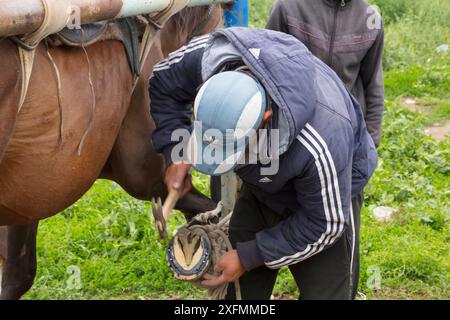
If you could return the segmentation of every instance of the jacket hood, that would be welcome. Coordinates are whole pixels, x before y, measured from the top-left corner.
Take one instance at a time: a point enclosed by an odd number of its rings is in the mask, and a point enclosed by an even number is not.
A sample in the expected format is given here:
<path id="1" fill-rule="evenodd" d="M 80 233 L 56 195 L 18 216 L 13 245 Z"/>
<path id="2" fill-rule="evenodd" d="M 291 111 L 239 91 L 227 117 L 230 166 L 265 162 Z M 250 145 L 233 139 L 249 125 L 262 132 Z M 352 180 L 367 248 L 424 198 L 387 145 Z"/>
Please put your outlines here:
<path id="1" fill-rule="evenodd" d="M 278 128 L 280 134 L 279 155 L 283 154 L 287 150 L 299 133 L 314 114 L 316 98 L 315 93 L 315 67 L 314 58 L 307 48 L 299 41 L 292 36 L 282 33 L 269 30 L 236 27 L 234 28 L 222 29 L 213 33 L 213 37 L 226 37 L 238 51 L 244 62 L 261 82 L 279 109 L 274 118 L 272 128 Z"/>

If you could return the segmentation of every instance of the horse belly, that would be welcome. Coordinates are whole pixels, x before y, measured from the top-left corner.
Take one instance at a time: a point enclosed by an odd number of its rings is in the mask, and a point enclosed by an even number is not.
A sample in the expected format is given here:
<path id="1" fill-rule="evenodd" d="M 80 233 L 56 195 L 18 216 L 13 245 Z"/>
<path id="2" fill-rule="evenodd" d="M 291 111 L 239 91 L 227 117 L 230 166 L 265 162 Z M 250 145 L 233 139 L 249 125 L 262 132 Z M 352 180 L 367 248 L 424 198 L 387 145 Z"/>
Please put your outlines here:
<path id="1" fill-rule="evenodd" d="M 14 131 L 19 101 L 20 76 L 19 69 L 19 60 L 17 48 L 9 41 L 0 39 L 0 109 L 0 163 L 2 160 L 4 153 Z"/>
<path id="2" fill-rule="evenodd" d="M 111 41 L 97 44 L 88 48 L 88 53 L 91 72 L 89 77 L 89 69 L 86 57 L 80 49 L 68 48 L 59 48 L 51 49 L 51 53 L 61 75 L 61 89 L 62 104 L 59 103 L 55 70 L 42 47 L 38 50 L 27 98 L 17 118 L 16 129 L 0 165 L 0 224 L 20 224 L 45 218 L 60 212 L 78 200 L 92 185 L 99 175 L 111 151 L 129 104 L 131 85 L 131 75 L 121 43 Z M 93 125 L 78 156 L 80 142 L 88 127 L 92 115 Z M 95 86 L 93 94 L 90 82 Z M 95 107 L 92 102 L 95 96 Z M 62 136 L 60 134 L 62 122 Z"/>

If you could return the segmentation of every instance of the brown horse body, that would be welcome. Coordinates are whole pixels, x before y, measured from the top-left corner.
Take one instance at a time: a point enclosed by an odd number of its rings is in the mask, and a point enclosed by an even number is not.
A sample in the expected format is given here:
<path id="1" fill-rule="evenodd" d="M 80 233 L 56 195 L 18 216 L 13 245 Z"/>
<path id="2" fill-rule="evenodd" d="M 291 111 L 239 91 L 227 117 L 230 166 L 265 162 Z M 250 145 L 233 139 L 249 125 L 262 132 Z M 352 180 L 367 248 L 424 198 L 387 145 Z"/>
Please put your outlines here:
<path id="1" fill-rule="evenodd" d="M 77 201 L 91 186 L 99 175 L 110 154 L 128 108 L 131 95 L 132 79 L 122 44 L 118 42 L 100 42 L 87 48 L 95 96 L 95 111 L 92 111 L 92 99 L 93 93 L 89 84 L 89 75 L 87 59 L 83 52 L 62 47 L 51 48 L 50 52 L 61 74 L 63 99 L 59 107 L 55 73 L 42 43 L 37 50 L 34 67 L 26 99 L 16 118 L 15 129 L 6 149 L 0 167 L 0 224 L 6 225 L 31 223 L 58 213 Z M 94 112 L 94 123 L 80 155 L 77 154 L 78 145 L 88 125 L 91 112 Z M 60 106 L 63 114 L 63 134 L 60 142 Z M 105 61 L 113 62 L 114 68 L 104 68 Z"/>
<path id="2" fill-rule="evenodd" d="M 37 49 L 34 68 L 25 102 L 19 113 L 18 108 L 20 81 L 19 62 L 16 46 L 6 39 L 0 40 L 0 70 L 4 70 L 0 82 L 0 225 L 16 225 L 8 227 L 0 227 L 0 298 L 18 298 L 30 288 L 34 278 L 36 267 L 35 248 L 37 221 L 53 215 L 65 209 L 82 197 L 99 177 L 117 181 L 131 195 L 144 201 L 159 196 L 164 198 L 167 192 L 163 180 L 163 158 L 154 151 L 151 141 L 154 124 L 150 116 L 147 83 L 154 65 L 168 54 L 186 42 L 197 25 L 209 18 L 209 22 L 204 28 L 204 34 L 212 29 L 220 22 L 221 12 L 216 9 L 214 16 L 208 17 L 208 10 L 204 8 L 189 9 L 168 22 L 166 26 L 157 36 L 135 90 L 132 94 L 132 76 L 122 44 L 117 41 L 106 41 L 97 43 L 86 48 L 87 54 L 80 48 L 57 47 L 48 49 L 61 75 L 61 101 L 59 101 L 55 69 L 43 44 Z M 214 208 L 214 203 L 195 189 L 178 202 L 177 208 L 189 216 Z M 78 155 L 79 145 L 93 115 L 93 125 Z"/>

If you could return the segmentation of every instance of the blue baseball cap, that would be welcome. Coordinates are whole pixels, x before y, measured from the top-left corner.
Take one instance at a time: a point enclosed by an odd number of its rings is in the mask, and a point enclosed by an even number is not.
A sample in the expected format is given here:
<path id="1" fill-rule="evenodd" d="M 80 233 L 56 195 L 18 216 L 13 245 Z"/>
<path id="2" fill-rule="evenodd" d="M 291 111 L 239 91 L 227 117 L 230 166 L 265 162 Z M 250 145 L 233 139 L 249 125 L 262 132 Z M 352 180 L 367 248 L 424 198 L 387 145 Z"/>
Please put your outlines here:
<path id="1" fill-rule="evenodd" d="M 203 84 L 196 97 L 194 105 L 194 128 L 189 141 L 187 151 L 187 158 L 196 170 L 205 174 L 215 176 L 222 175 L 231 171 L 239 164 L 245 155 L 245 151 L 248 139 L 254 134 L 261 124 L 266 108 L 266 93 L 262 85 L 253 77 L 243 72 L 235 71 L 229 71 L 216 74 Z"/>

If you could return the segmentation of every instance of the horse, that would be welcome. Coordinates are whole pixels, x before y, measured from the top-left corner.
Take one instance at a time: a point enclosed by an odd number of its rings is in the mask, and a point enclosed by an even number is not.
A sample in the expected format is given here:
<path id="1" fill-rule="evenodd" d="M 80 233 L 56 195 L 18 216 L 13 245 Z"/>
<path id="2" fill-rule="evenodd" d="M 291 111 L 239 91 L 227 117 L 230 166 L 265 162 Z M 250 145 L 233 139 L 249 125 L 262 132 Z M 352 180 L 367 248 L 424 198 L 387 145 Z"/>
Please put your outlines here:
<path id="1" fill-rule="evenodd" d="M 209 33 L 217 27 L 222 18 L 222 4 L 193 8 L 186 8 L 172 17 L 158 33 L 134 90 L 132 75 L 123 46 L 120 42 L 112 40 L 98 42 L 85 48 L 61 47 L 47 47 L 41 43 L 37 49 L 34 67 L 25 101 L 19 113 L 18 106 L 21 84 L 20 63 L 16 44 L 7 38 L 0 40 L 0 158 L 0 299 L 18 299 L 31 288 L 36 274 L 36 239 L 39 220 L 55 215 L 72 205 L 88 191 L 97 179 L 108 179 L 116 182 L 129 194 L 137 199 L 150 201 L 154 197 L 166 198 L 167 191 L 164 181 L 164 160 L 153 148 L 151 137 L 155 126 L 150 114 L 148 84 L 154 65 L 195 36 Z M 175 206 L 189 219 L 200 212 L 212 210 L 217 204 L 194 188 Z M 58 67 L 61 82 L 57 81 L 54 64 Z M 81 149 L 80 142 L 91 124 Z"/>

